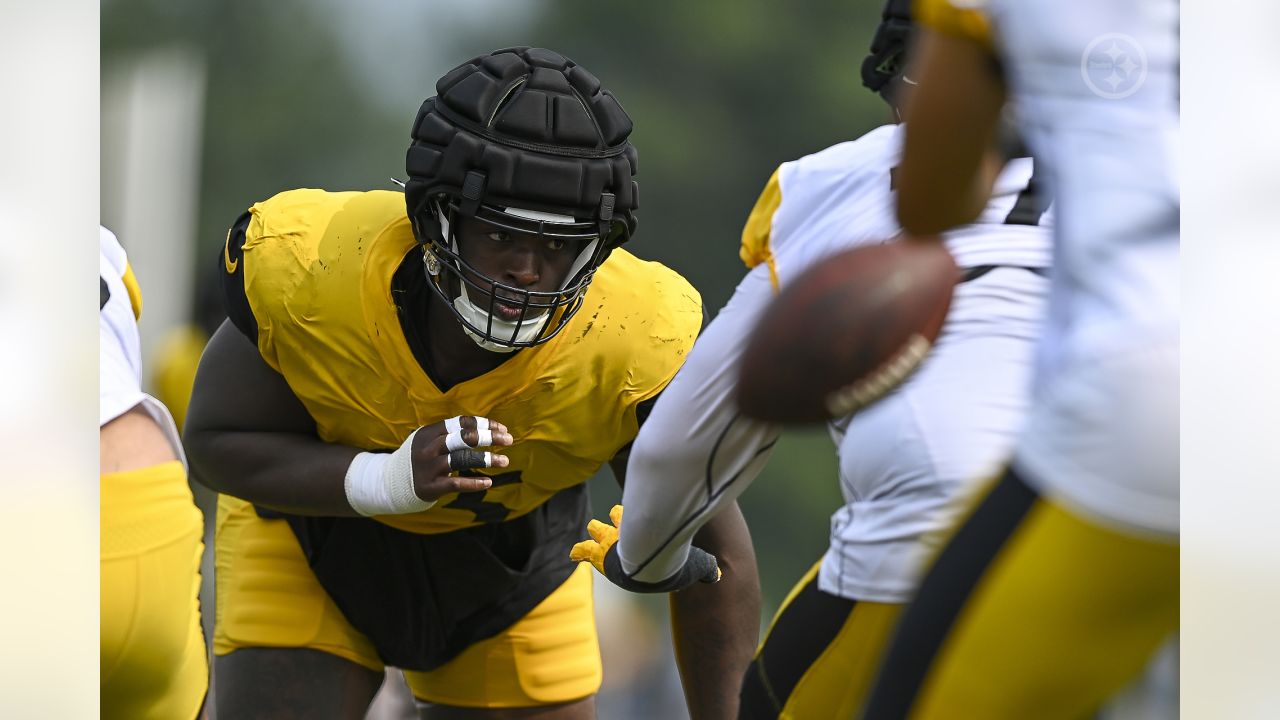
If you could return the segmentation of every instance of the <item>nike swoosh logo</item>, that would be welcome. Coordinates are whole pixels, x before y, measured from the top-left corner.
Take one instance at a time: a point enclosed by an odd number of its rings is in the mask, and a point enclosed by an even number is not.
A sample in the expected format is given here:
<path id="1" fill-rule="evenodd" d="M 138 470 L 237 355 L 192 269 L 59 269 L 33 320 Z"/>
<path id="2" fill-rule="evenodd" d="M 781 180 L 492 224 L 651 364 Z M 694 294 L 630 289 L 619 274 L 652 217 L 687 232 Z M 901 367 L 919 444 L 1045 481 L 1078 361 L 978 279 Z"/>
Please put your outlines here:
<path id="1" fill-rule="evenodd" d="M 228 230 L 226 240 L 224 243 L 224 263 L 228 274 L 234 274 L 237 270 L 239 262 L 239 258 L 233 261 L 230 257 L 229 252 L 230 234 L 230 230 Z"/>

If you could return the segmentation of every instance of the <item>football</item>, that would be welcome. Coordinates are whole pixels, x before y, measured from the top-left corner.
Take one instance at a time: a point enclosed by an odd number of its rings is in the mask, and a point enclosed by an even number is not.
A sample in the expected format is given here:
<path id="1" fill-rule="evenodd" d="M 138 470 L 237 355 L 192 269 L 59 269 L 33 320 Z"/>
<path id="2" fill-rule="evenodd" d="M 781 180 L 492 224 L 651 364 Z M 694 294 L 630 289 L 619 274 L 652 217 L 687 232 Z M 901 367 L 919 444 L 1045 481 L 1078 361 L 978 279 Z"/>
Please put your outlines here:
<path id="1" fill-rule="evenodd" d="M 854 413 L 876 401 L 903 382 L 926 357 L 945 320 L 960 273 L 951 255 L 939 239 L 896 239 L 887 243 L 861 246 L 829 256 L 789 282 L 765 312 L 749 340 L 741 362 L 737 389 L 740 411 L 758 420 L 789 424 L 817 423 Z"/>

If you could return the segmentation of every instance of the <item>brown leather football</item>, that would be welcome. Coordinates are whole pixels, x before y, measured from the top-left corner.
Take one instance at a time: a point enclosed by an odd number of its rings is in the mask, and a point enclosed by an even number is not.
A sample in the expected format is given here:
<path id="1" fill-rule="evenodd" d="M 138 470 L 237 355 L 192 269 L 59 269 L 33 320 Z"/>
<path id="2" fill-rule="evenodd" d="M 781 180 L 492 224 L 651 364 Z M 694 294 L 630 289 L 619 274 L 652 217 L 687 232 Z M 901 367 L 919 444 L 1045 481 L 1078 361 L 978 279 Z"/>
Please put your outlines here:
<path id="1" fill-rule="evenodd" d="M 949 251 L 938 238 L 911 239 L 899 238 L 886 243 L 861 246 L 832 255 L 787 282 L 754 331 L 742 359 L 737 393 L 741 412 L 756 419 L 787 424 L 815 423 L 857 412 L 887 394 L 910 376 L 929 352 L 944 323 L 960 273 Z"/>

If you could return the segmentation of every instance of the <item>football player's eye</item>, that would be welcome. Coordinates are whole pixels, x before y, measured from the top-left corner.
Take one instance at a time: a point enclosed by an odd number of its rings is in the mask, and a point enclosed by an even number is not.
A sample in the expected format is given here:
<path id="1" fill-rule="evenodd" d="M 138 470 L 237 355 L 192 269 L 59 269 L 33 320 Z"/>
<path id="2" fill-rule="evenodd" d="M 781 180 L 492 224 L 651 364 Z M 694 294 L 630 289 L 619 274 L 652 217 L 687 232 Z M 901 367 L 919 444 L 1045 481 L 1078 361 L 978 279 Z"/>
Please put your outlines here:
<path id="1" fill-rule="evenodd" d="M 487 237 L 492 241 L 496 243 L 506 243 L 509 239 L 509 235 L 504 232 L 496 231 L 487 234 Z"/>
<path id="2" fill-rule="evenodd" d="M 547 238 L 547 249 L 554 251 L 558 251 L 564 249 L 567 244 L 565 240 L 560 238 Z"/>

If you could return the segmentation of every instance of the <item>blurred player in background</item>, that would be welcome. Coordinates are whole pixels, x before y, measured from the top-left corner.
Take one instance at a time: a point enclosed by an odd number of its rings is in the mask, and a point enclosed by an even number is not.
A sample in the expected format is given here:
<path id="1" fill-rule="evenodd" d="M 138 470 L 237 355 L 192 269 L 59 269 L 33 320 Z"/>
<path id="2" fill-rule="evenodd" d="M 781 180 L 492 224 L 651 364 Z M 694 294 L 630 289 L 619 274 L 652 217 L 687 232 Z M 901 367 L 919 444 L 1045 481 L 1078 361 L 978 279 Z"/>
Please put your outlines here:
<path id="1" fill-rule="evenodd" d="M 141 390 L 141 355 L 137 322 L 143 301 L 125 252 L 114 235 L 104 228 L 100 232 L 100 554 L 100 703 L 103 718 L 170 720 L 200 716 L 209 683 L 209 671 L 198 600 L 203 529 L 202 516 L 193 503 L 181 443 L 168 409 Z"/>
<path id="2" fill-rule="evenodd" d="M 884 643 L 903 605 L 911 599 L 928 553 L 929 533 L 945 525 L 956 495 L 974 478 L 995 474 L 1008 455 L 1026 409 L 1034 349 L 1047 297 L 1051 214 L 1030 158 L 1012 159 L 996 183 L 996 191 L 973 225 L 950 232 L 945 241 L 964 273 L 948 320 L 929 358 L 902 387 L 858 415 L 829 423 L 838 450 L 841 488 L 846 504 L 832 516 L 829 549 L 791 591 L 744 678 L 741 718 L 850 717 L 865 697 Z M 882 242 L 900 233 L 893 213 L 894 179 L 901 152 L 903 127 L 888 124 L 858 139 L 782 165 L 769 180 L 743 230 L 741 256 L 751 270 L 700 338 L 687 362 L 660 399 L 632 451 L 623 503 L 626 518 L 607 574 L 625 587 L 666 580 L 686 564 L 693 532 L 722 505 L 739 495 L 765 465 L 781 428 L 741 417 L 733 400 L 738 361 L 752 331 L 779 288 L 828 255 L 859 245 Z M 912 24 L 908 1 L 890 1 L 862 69 L 863 84 L 882 95 L 895 113 L 910 85 L 902 70 Z M 604 543 L 584 546 L 579 556 L 603 560 L 611 532 Z M 796 492 L 804 492 L 810 478 L 795 478 Z"/>
<path id="3" fill-rule="evenodd" d="M 1174 0 L 1084 0 L 1068 3 L 1039 0 L 926 0 L 917 6 L 926 32 L 911 72 L 920 85 L 908 104 L 906 149 L 899 177 L 898 215 L 907 232 L 926 236 L 969 221 L 982 210 L 1000 161 L 994 149 L 1007 96 L 1058 206 L 1049 317 L 1038 352 L 1032 407 L 1010 467 L 970 514 L 938 557 L 896 635 L 866 710 L 866 718 L 943 718 L 962 714 L 985 718 L 1086 718 L 1145 666 L 1152 653 L 1178 627 L 1179 377 L 1178 3 Z"/>
<path id="4" fill-rule="evenodd" d="M 568 561 L 587 515 L 585 481 L 607 462 L 622 481 L 628 449 L 653 400 L 676 372 L 703 322 L 700 297 L 679 274 L 620 249 L 636 228 L 635 154 L 629 116 L 590 72 L 550 50 L 511 48 L 472 59 L 443 76 L 413 122 L 406 193 L 292 190 L 255 205 L 234 224 L 220 257 L 230 320 L 213 337 L 199 368 L 185 435 L 199 479 L 218 490 L 216 667 L 219 711 L 236 718 L 361 718 L 383 677 L 383 664 L 401 667 L 428 718 L 591 718 L 602 673 L 592 610 L 591 571 Z M 744 522 L 735 506 L 702 539 L 745 569 L 723 583 L 695 588 L 672 599 L 682 673 L 694 718 L 731 718 L 737 700 L 731 686 L 757 638 L 759 590 Z"/>
<path id="5" fill-rule="evenodd" d="M 168 332 L 160 339 L 152 356 L 151 386 L 155 388 L 156 397 L 170 409 L 180 433 L 184 430 L 186 413 L 201 355 L 212 335 L 226 318 L 221 297 L 221 274 L 212 274 L 213 266 L 202 266 L 197 274 L 193 316 L 184 324 Z"/>

